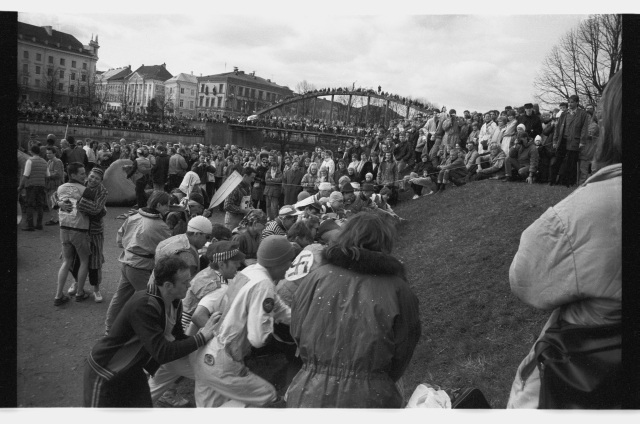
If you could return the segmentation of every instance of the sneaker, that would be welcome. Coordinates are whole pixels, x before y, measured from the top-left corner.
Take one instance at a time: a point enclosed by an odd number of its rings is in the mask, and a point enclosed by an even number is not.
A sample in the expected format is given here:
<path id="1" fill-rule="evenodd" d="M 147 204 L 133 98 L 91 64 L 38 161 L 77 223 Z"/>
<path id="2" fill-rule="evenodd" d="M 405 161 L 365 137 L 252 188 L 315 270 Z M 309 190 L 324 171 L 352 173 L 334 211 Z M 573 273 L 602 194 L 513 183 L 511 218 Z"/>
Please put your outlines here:
<path id="1" fill-rule="evenodd" d="M 60 298 L 58 298 L 54 299 L 54 306 L 60 306 L 66 303 L 70 300 L 70 297 L 64 295 Z"/>
<path id="2" fill-rule="evenodd" d="M 419 198 L 420 196 L 416 194 L 412 197 L 412 200 L 415 200 Z"/>
<path id="3" fill-rule="evenodd" d="M 434 191 L 429 191 L 431 192 L 422 195 L 422 196 L 426 196 L 433 195 L 434 193 Z"/>
<path id="4" fill-rule="evenodd" d="M 95 292 L 94 293 L 94 299 L 95 303 L 99 303 L 103 302 L 103 298 L 100 292 L 101 291 L 97 291 Z"/>
<path id="5" fill-rule="evenodd" d="M 75 296 L 77 291 L 76 281 L 69 287 L 67 294 L 70 296 Z"/>
<path id="6" fill-rule="evenodd" d="M 179 408 L 183 408 L 189 406 L 189 401 L 176 393 L 170 390 L 166 391 L 158 401 L 158 403 L 165 407 Z"/>
<path id="7" fill-rule="evenodd" d="M 76 294 L 75 299 L 76 302 L 81 302 L 89 298 L 90 296 L 86 291 L 81 294 Z"/>

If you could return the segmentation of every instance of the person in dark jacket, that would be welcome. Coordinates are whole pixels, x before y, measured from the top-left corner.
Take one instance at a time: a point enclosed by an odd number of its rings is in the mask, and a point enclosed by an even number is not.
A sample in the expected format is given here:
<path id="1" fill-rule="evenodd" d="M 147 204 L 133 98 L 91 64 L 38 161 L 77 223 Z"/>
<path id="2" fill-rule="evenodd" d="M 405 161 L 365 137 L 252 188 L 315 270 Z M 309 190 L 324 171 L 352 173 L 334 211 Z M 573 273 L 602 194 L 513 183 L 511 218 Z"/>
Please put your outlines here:
<path id="1" fill-rule="evenodd" d="M 160 145 L 156 149 L 155 165 L 151 168 L 151 178 L 153 185 L 154 190 L 165 191 L 165 186 L 168 181 L 169 164 L 170 158 L 167 153 L 167 150 L 165 146 Z"/>
<path id="2" fill-rule="evenodd" d="M 553 146 L 556 151 L 556 161 L 551 170 L 549 185 L 553 185 L 557 183 L 568 187 L 572 185 L 576 184 L 577 174 L 577 167 L 579 159 L 580 145 L 584 145 L 588 144 L 588 128 L 591 120 L 591 116 L 583 110 L 578 108 L 579 98 L 577 95 L 571 95 L 568 100 L 569 107 L 560 117 L 555 129 L 553 141 Z"/>
<path id="3" fill-rule="evenodd" d="M 418 299 L 409 286 L 404 265 L 391 255 L 394 233 L 393 226 L 376 214 L 362 213 L 356 215 L 341 227 L 340 236 L 321 253 L 328 263 L 310 272 L 300 282 L 291 306 L 291 333 L 298 347 L 303 366 L 289 386 L 287 397 L 288 408 L 401 408 L 404 400 L 396 385 L 408 366 L 421 334 Z"/>
<path id="4" fill-rule="evenodd" d="M 214 335 L 213 328 L 220 318 L 220 313 L 214 314 L 207 323 L 196 335 L 188 337 L 184 334 L 181 322 L 182 308 L 181 299 L 185 298 L 191 279 L 189 268 L 185 261 L 176 256 L 169 256 L 158 261 L 154 268 L 155 282 L 149 284 L 146 291 L 138 291 L 125 306 L 116 319 L 110 332 L 95 345 L 89 355 L 84 372 L 84 407 L 152 407 L 151 395 L 144 369 L 153 376 L 161 365 L 182 358 L 188 359 L 188 355 L 206 344 Z"/>
<path id="5" fill-rule="evenodd" d="M 518 117 L 518 124 L 524 124 L 526 129 L 525 130 L 531 140 L 535 139 L 536 136 L 541 134 L 543 130 L 542 125 L 540 118 L 534 111 L 533 104 L 531 103 L 526 103 L 524 106 L 524 114 Z"/>
<path id="6" fill-rule="evenodd" d="M 511 149 L 509 157 L 505 161 L 505 169 L 507 177 L 504 181 L 511 181 L 526 180 L 527 184 L 532 184 L 535 180 L 537 172 L 539 159 L 538 148 L 528 136 L 526 133 L 522 133 L 518 138 L 514 147 Z M 512 151 L 514 157 L 511 156 Z"/>

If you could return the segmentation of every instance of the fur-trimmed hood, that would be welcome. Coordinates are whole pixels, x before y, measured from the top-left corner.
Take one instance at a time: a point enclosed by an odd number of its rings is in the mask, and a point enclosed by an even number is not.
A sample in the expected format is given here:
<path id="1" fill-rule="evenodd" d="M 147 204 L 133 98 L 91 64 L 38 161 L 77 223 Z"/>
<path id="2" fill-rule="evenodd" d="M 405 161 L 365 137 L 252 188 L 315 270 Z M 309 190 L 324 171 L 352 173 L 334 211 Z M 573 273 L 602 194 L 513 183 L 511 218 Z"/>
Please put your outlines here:
<path id="1" fill-rule="evenodd" d="M 323 254 L 328 263 L 362 274 L 377 275 L 392 275 L 397 276 L 407 282 L 405 266 L 397 259 L 390 255 L 362 248 L 352 248 L 347 254 L 335 245 L 324 250 Z"/>

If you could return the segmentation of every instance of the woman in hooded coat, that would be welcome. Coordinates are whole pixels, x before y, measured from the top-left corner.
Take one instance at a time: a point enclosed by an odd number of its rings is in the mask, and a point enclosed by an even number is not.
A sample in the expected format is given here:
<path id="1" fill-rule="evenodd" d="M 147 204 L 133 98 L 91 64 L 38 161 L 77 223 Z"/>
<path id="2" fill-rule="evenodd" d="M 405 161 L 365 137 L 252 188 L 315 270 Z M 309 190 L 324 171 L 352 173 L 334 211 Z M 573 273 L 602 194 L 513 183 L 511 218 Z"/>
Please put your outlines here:
<path id="1" fill-rule="evenodd" d="M 287 408 L 399 408 L 403 406 L 403 398 L 396 384 L 406 370 L 421 334 L 418 299 L 409 286 L 404 265 L 392 255 L 394 228 L 375 213 L 359 213 L 341 227 L 340 235 L 322 252 L 327 264 L 310 271 L 300 282 L 291 306 L 291 333 L 298 346 L 303 365 L 289 387 L 287 397 Z"/>

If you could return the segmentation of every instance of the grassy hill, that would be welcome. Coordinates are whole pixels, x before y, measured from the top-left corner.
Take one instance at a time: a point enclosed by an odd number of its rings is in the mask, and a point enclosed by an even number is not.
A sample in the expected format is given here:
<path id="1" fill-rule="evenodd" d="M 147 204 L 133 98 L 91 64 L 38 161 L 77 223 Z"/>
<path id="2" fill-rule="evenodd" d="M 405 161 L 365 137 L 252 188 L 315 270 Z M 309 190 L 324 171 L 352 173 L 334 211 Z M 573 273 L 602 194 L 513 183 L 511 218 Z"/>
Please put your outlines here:
<path id="1" fill-rule="evenodd" d="M 406 264 L 411 285 L 420 300 L 422 336 L 411 363 L 403 378 L 408 397 L 419 383 L 429 383 L 447 387 L 475 386 L 483 391 L 494 408 L 504 408 L 518 366 L 538 336 L 550 313 L 526 306 L 511 293 L 509 286 L 509 268 L 519 245 L 521 233 L 546 210 L 570 194 L 573 189 L 485 180 L 460 187 L 448 187 L 444 193 L 410 200 L 414 192 L 402 193 L 395 212 L 411 221 L 399 229 L 393 254 Z"/>

